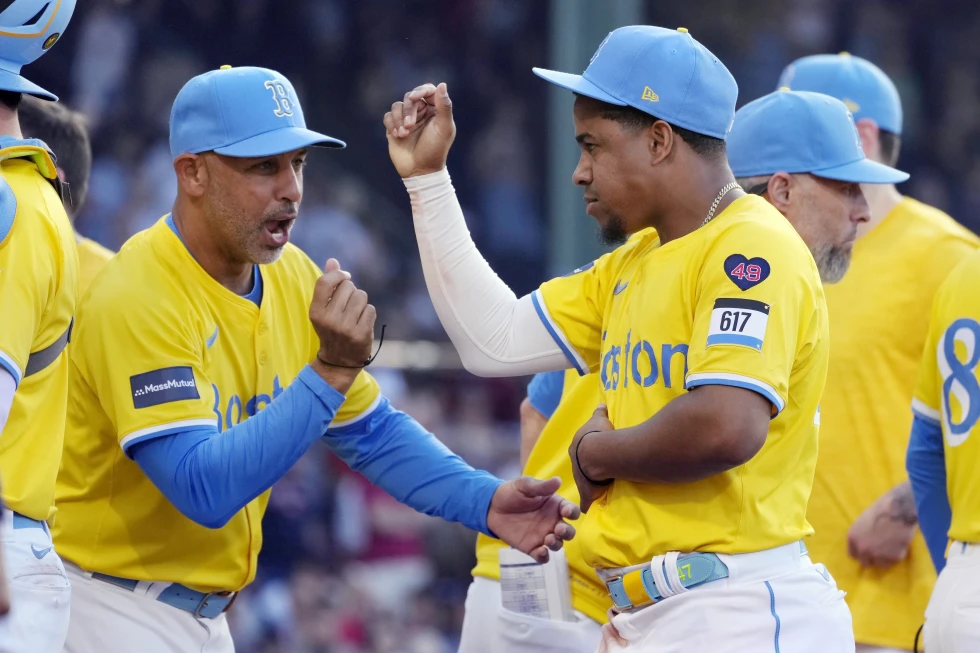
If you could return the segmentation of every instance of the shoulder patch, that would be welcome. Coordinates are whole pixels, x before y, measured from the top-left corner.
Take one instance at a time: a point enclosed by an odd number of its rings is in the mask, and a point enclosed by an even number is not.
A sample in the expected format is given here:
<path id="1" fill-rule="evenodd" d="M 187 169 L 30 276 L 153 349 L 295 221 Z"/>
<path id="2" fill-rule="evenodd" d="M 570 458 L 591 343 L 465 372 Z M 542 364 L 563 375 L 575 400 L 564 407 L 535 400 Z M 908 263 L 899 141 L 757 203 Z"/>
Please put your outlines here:
<path id="1" fill-rule="evenodd" d="M 770 310 L 770 305 L 754 300 L 734 298 L 718 298 L 714 302 L 706 344 L 706 348 L 717 345 L 740 345 L 759 351 L 763 348 Z"/>
<path id="2" fill-rule="evenodd" d="M 0 176 L 0 244 L 1 246 L 9 234 L 12 228 L 17 209 L 17 200 L 13 191 L 4 179 Z"/>
<path id="3" fill-rule="evenodd" d="M 176 366 L 156 370 L 132 376 L 130 380 L 134 407 L 139 409 L 182 400 L 200 398 L 192 368 L 188 366 Z"/>
<path id="4" fill-rule="evenodd" d="M 733 283 L 743 291 L 750 289 L 765 280 L 770 274 L 770 264 L 764 259 L 760 257 L 749 259 L 741 254 L 732 254 L 724 260 L 724 271 Z"/>

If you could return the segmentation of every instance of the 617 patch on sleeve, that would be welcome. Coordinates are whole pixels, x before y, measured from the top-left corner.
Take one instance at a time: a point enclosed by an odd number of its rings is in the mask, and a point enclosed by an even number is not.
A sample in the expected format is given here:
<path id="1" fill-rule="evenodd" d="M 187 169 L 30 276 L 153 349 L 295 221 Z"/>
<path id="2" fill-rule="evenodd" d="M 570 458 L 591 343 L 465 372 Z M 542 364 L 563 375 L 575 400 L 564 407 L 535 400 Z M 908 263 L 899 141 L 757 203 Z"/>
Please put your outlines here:
<path id="1" fill-rule="evenodd" d="M 721 345 L 741 345 L 760 351 L 763 347 L 769 316 L 770 306 L 762 302 L 748 299 L 718 298 L 715 302 L 711 317 L 706 346 Z"/>

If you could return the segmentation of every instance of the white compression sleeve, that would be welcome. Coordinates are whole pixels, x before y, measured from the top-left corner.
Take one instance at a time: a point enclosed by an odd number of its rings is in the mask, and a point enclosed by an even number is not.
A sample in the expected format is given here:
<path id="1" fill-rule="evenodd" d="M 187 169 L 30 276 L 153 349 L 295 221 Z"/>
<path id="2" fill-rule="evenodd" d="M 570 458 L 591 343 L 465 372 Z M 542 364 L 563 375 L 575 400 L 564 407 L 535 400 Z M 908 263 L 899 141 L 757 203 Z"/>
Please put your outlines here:
<path id="1" fill-rule="evenodd" d="M 16 389 L 16 384 L 14 378 L 6 369 L 0 368 L 0 434 L 1 436 L 6 425 Z"/>
<path id="2" fill-rule="evenodd" d="M 435 173 L 404 179 L 410 198 L 425 280 L 436 311 L 467 370 L 479 376 L 518 376 L 572 367 L 539 318 L 529 295 L 519 299 L 493 271 L 477 249 L 471 238 L 447 169 Z"/>

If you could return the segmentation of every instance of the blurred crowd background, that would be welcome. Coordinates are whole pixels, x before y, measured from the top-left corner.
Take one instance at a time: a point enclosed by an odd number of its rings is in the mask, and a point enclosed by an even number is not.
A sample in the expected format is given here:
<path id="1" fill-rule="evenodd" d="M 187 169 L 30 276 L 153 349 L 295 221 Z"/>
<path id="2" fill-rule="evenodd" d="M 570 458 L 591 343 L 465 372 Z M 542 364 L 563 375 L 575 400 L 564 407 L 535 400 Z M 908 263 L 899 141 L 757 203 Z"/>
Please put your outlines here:
<path id="1" fill-rule="evenodd" d="M 227 64 L 277 68 L 295 83 L 310 127 L 347 141 L 347 150 L 314 153 L 307 173 L 306 194 L 293 239 L 318 262 L 335 255 L 370 295 L 392 339 L 445 340 L 425 290 L 404 189 L 388 161 L 381 117 L 393 101 L 422 81 L 447 81 L 459 131 L 449 164 L 471 229 L 484 254 L 519 295 L 531 290 L 545 278 L 549 230 L 547 218 L 547 86 L 531 74 L 531 66 L 547 66 L 554 3 L 519 0 L 88 0 L 80 4 L 62 43 L 31 68 L 31 78 L 89 117 L 95 156 L 88 202 L 78 221 L 79 231 L 114 249 L 168 211 L 176 190 L 167 142 L 169 110 L 177 91 L 191 76 Z M 323 448 L 317 448 L 277 485 L 271 499 L 257 582 L 241 595 L 231 615 L 239 653 L 343 653 L 359 651 L 430 653 L 454 651 L 473 554 L 473 534 L 407 510 L 348 470 Z M 980 3 L 964 0 L 696 0 L 682 3 L 644 2 L 644 22 L 670 27 L 683 26 L 724 61 L 740 84 L 740 105 L 772 90 L 783 66 L 800 55 L 845 50 L 876 62 L 897 82 L 906 112 L 900 167 L 913 175 L 901 191 L 945 210 L 974 231 L 980 230 L 980 25 Z M 508 477 L 518 474 L 518 407 L 528 379 L 484 380 L 459 371 L 413 372 L 372 368 L 393 403 L 414 416 L 473 464 Z"/>

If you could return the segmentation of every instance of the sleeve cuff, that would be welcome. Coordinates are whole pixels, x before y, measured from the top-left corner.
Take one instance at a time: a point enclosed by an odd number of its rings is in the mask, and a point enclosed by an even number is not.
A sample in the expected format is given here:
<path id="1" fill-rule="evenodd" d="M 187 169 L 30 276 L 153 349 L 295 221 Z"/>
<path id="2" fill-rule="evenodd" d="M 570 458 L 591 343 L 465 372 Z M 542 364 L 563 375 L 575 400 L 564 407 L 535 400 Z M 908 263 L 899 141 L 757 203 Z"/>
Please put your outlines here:
<path id="1" fill-rule="evenodd" d="M 785 402 L 778 393 L 771 385 L 748 376 L 728 373 L 699 373 L 688 375 L 685 388 L 689 390 L 695 387 L 706 385 L 722 385 L 752 390 L 760 394 L 768 400 L 775 409 L 772 418 L 776 417 L 785 408 Z"/>
<path id="2" fill-rule="evenodd" d="M 120 441 L 120 445 L 126 455 L 131 458 L 130 452 L 132 447 L 136 444 L 157 438 L 184 432 L 199 431 L 212 431 L 217 432 L 217 421 L 213 419 L 190 419 L 146 428 L 135 431 L 123 437 Z"/>
<path id="3" fill-rule="evenodd" d="M 19 385 L 23 377 L 22 371 L 20 367 L 13 358 L 9 356 L 6 352 L 0 350 L 0 368 L 4 369 L 10 373 L 14 380 L 15 388 L 19 387 Z"/>
<path id="4" fill-rule="evenodd" d="M 589 373 L 589 368 L 584 359 L 575 349 L 562 331 L 550 316 L 540 290 L 534 290 L 531 295 L 532 302 L 536 311 L 544 326 L 555 342 L 571 364 L 582 377 Z"/>
<path id="5" fill-rule="evenodd" d="M 451 179 L 447 168 L 443 168 L 442 170 L 427 174 L 402 179 L 404 184 L 409 193 L 422 192 L 430 190 L 441 190 L 451 185 Z"/>
<path id="6" fill-rule="evenodd" d="M 485 505 L 485 509 L 479 514 L 482 514 L 482 524 L 474 524 L 476 530 L 483 534 L 495 539 L 500 539 L 497 535 L 490 530 L 488 522 L 489 511 L 492 504 L 492 500 L 496 492 L 504 481 L 486 472 L 485 486 L 478 500 L 478 505 Z"/>
<path id="7" fill-rule="evenodd" d="M 297 381 L 300 381 L 316 395 L 326 407 L 330 409 L 334 415 L 346 399 L 346 397 L 331 386 L 318 374 L 314 371 L 309 364 L 302 369 L 297 377 Z"/>
<path id="8" fill-rule="evenodd" d="M 327 428 L 332 431 L 356 424 L 370 417 L 382 404 L 384 397 L 379 390 L 376 396 L 372 402 L 365 409 L 355 416 L 349 419 L 343 420 L 332 420 Z M 390 404 L 385 405 L 390 407 Z"/>
<path id="9" fill-rule="evenodd" d="M 923 402 L 917 398 L 913 398 L 911 407 L 914 415 L 929 423 L 937 425 L 941 425 L 941 415 L 939 411 L 928 406 Z"/>

